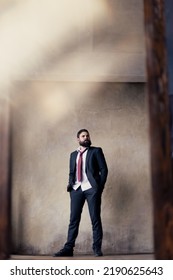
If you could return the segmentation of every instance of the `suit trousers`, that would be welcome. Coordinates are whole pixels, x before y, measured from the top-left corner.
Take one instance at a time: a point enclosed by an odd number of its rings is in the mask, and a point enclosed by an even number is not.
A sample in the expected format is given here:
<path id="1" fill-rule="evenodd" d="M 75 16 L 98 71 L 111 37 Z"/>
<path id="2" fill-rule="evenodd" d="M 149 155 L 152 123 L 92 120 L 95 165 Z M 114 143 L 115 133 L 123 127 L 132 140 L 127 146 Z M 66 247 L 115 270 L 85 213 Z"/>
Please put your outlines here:
<path id="1" fill-rule="evenodd" d="M 64 247 L 67 249 L 72 249 L 75 245 L 75 241 L 78 235 L 79 227 L 82 211 L 85 201 L 87 201 L 90 217 L 92 225 L 93 237 L 93 247 L 92 245 L 93 250 L 101 249 L 103 234 L 101 218 L 101 192 L 97 189 L 99 188 L 93 188 L 93 187 L 85 191 L 82 191 L 80 186 L 77 190 L 72 189 L 70 193 L 71 202 L 71 206 L 70 221 L 68 231 L 67 241 Z"/>

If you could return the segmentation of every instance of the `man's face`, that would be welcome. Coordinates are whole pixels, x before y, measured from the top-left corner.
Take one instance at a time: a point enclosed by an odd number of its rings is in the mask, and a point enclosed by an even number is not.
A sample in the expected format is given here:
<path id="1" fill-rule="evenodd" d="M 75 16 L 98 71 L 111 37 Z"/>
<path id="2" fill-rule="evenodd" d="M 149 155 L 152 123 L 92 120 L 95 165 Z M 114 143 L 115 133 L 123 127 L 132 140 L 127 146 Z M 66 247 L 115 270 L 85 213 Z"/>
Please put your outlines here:
<path id="1" fill-rule="evenodd" d="M 88 132 L 82 132 L 79 136 L 78 141 L 80 146 L 86 147 L 90 147 L 91 143 L 90 136 Z"/>

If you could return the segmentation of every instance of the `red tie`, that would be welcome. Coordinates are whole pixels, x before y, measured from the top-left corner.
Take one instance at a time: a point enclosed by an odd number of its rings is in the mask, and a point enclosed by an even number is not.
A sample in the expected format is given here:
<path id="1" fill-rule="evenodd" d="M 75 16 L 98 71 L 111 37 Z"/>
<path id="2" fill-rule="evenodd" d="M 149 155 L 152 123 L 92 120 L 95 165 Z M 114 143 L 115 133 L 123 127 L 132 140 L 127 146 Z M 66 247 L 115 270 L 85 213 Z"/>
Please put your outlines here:
<path id="1" fill-rule="evenodd" d="M 83 153 L 87 150 L 85 149 L 84 151 L 80 152 L 78 161 L 77 172 L 78 178 L 78 182 L 81 182 L 82 180 L 82 159 Z"/>

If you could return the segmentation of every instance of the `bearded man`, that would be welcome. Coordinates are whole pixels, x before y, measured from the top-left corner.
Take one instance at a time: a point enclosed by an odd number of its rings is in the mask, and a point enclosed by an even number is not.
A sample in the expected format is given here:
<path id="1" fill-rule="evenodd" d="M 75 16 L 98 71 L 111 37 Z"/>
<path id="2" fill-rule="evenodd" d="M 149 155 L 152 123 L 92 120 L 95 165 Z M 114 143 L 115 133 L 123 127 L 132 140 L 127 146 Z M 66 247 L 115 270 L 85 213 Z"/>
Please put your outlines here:
<path id="1" fill-rule="evenodd" d="M 103 255 L 102 250 L 102 246 L 103 232 L 101 218 L 101 198 L 108 174 L 108 170 L 105 158 L 102 149 L 99 147 L 95 147 L 91 146 L 91 141 L 89 133 L 87 129 L 80 129 L 77 134 L 77 139 L 79 146 L 77 150 L 71 153 L 70 158 L 69 182 L 66 190 L 70 193 L 70 199 L 71 203 L 70 208 L 70 221 L 68 229 L 67 241 L 64 246 L 61 250 L 54 254 L 54 257 L 69 256 L 73 256 L 74 246 L 75 248 L 75 242 L 78 235 L 79 227 L 81 216 L 82 211 L 85 201 L 87 201 L 90 217 L 92 225 L 93 239 L 93 243 L 92 248 L 95 256 L 99 257 Z"/>

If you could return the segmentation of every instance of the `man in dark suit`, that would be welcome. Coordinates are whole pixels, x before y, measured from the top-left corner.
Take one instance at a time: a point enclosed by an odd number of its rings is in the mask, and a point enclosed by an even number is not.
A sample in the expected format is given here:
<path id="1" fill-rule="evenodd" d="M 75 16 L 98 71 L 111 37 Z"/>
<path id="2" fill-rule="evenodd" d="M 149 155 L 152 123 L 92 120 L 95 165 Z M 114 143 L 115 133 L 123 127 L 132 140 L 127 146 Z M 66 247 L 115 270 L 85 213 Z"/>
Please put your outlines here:
<path id="1" fill-rule="evenodd" d="M 102 149 L 99 147 L 95 147 L 91 146 L 91 142 L 89 132 L 85 129 L 81 129 L 77 134 L 77 139 L 79 144 L 79 148 L 75 151 L 70 154 L 70 160 L 69 183 L 66 190 L 70 193 L 71 203 L 70 223 L 69 225 L 68 232 L 67 241 L 64 246 L 61 250 L 54 254 L 55 257 L 64 256 L 73 256 L 73 250 L 78 233 L 82 210 L 85 202 L 86 200 L 87 202 L 92 225 L 93 235 L 93 249 L 95 256 L 101 256 L 103 255 L 101 250 L 103 233 L 102 227 L 101 216 L 101 197 L 105 184 L 107 178 L 108 170 L 104 155 Z"/>

